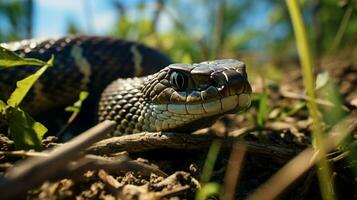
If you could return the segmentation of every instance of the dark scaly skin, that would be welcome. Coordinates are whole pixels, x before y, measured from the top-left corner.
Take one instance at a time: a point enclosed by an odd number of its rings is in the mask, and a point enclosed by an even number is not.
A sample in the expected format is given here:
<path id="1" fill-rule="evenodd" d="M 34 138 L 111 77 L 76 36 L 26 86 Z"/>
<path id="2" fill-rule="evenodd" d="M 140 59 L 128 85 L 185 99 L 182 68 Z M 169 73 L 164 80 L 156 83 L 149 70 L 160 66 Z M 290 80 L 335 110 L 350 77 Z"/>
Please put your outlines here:
<path id="1" fill-rule="evenodd" d="M 54 67 L 49 68 L 40 78 L 28 95 L 21 106 L 25 110 L 33 114 L 72 104 L 78 97 L 80 90 L 88 90 L 92 96 L 99 96 L 104 87 L 117 78 L 122 78 L 138 76 L 144 76 L 155 72 L 171 63 L 170 59 L 159 52 L 155 50 L 134 42 L 107 37 L 79 36 L 69 36 L 63 38 L 43 40 L 26 40 L 17 42 L 2 44 L 1 45 L 25 57 L 37 58 L 45 61 L 49 59 L 52 53 L 55 57 Z M 38 67 L 28 66 L 8 69 L 0 69 L 0 99 L 4 100 L 7 99 L 16 86 L 16 81 L 20 80 L 40 69 Z M 80 66 L 87 63 L 90 68 L 91 73 L 86 85 L 83 81 L 85 75 L 80 70 Z M 139 68 L 134 68 L 138 61 L 136 53 L 140 54 L 142 61 Z M 72 52 L 82 52 L 80 57 L 83 59 L 76 59 Z"/>
<path id="2" fill-rule="evenodd" d="M 248 82 L 244 63 L 236 60 L 218 60 L 189 65 L 181 64 L 170 65 L 170 60 L 159 52 L 136 43 L 105 37 L 72 36 L 53 40 L 35 41 L 25 41 L 18 43 L 5 44 L 4 46 L 24 56 L 48 60 L 51 54 L 55 55 L 54 67 L 50 68 L 46 72 L 34 86 L 21 107 L 31 113 L 37 113 L 71 104 L 76 100 L 81 90 L 88 90 L 91 94 L 90 102 L 98 102 L 97 98 L 105 86 L 112 82 L 101 95 L 98 108 L 99 122 L 107 119 L 116 121 L 118 125 L 115 134 L 126 134 L 143 131 L 165 131 L 169 130 L 182 131 L 189 131 L 212 124 L 219 117 L 226 113 L 235 113 L 244 109 L 250 105 L 250 98 L 251 88 Z M 21 67 L 13 69 L 0 70 L 0 97 L 5 100 L 12 91 L 16 81 L 22 79 L 39 68 L 33 67 Z M 152 74 L 141 78 L 125 78 L 142 76 Z M 94 107 L 92 103 L 86 107 Z"/>

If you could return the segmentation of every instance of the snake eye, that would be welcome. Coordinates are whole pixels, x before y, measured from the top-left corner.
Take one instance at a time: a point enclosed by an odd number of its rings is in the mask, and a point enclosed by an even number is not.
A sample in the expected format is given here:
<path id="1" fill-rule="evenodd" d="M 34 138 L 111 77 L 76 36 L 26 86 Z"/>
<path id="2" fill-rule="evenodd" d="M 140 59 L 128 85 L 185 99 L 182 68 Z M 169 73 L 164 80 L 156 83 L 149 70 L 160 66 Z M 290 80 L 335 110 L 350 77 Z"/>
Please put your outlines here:
<path id="1" fill-rule="evenodd" d="M 172 74 L 171 72 L 170 80 L 171 84 L 175 86 L 178 90 L 182 90 L 186 89 L 187 85 L 187 78 L 184 74 L 177 72 L 173 72 Z"/>

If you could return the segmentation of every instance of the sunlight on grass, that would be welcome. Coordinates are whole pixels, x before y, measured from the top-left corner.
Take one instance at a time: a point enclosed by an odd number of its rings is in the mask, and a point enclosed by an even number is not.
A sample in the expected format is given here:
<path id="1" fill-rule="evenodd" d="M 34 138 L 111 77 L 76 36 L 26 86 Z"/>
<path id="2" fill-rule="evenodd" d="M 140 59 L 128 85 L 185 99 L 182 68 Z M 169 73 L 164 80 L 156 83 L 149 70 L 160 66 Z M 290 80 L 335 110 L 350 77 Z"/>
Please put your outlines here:
<path id="1" fill-rule="evenodd" d="M 313 119 L 312 129 L 313 135 L 313 143 L 316 149 L 319 149 L 321 158 L 317 165 L 317 173 L 319 178 L 321 193 L 323 199 L 335 199 L 331 177 L 331 170 L 327 161 L 325 157 L 326 153 L 323 148 L 321 148 L 323 137 L 321 122 L 317 105 L 315 101 L 316 98 L 314 88 L 315 88 L 313 71 L 313 57 L 312 59 L 310 48 L 307 40 L 307 36 L 298 1 L 294 0 L 286 0 L 292 23 L 295 35 L 297 48 L 300 58 L 301 65 L 303 77 L 303 82 L 306 89 L 307 95 L 311 100 L 307 102 L 310 117 Z"/>
<path id="2" fill-rule="evenodd" d="M 216 140 L 214 141 L 213 141 L 210 148 L 206 159 L 205 162 L 201 178 L 201 183 L 206 183 L 210 180 L 214 166 L 215 163 L 221 146 L 221 141 Z"/>

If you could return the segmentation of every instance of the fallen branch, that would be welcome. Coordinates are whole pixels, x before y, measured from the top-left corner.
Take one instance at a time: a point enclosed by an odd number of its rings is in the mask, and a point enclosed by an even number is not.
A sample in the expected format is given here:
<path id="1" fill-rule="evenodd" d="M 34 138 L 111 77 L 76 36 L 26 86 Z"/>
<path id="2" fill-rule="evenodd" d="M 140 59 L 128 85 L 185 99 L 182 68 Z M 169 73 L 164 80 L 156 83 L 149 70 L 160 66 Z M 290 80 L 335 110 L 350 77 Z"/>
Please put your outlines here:
<path id="1" fill-rule="evenodd" d="M 157 132 L 153 133 L 145 132 L 142 133 L 127 135 L 105 139 L 93 145 L 86 150 L 87 153 L 98 155 L 107 155 L 122 151 L 126 151 L 130 153 L 137 152 L 142 152 L 150 150 L 166 148 L 171 149 L 191 150 L 208 149 L 212 141 L 217 139 L 224 141 L 222 147 L 230 149 L 233 143 L 235 143 L 247 146 L 247 152 L 254 153 L 279 161 L 285 161 L 296 155 L 300 151 L 293 149 L 270 144 L 264 144 L 260 142 L 248 141 L 239 138 L 233 137 L 220 138 L 220 137 L 209 135 L 201 135 L 177 133 L 165 132 Z"/>
<path id="2" fill-rule="evenodd" d="M 80 135 L 69 142 L 60 146 L 49 153 L 48 158 L 42 158 L 38 157 L 30 158 L 18 164 L 13 168 L 8 171 L 4 177 L 0 179 L 0 192 L 2 199 L 9 199 L 21 194 L 43 182 L 43 181 L 51 178 L 59 171 L 67 165 L 68 161 L 74 158 L 87 147 L 106 136 L 108 134 L 116 127 L 116 123 L 112 121 L 105 121 L 90 129 Z"/>

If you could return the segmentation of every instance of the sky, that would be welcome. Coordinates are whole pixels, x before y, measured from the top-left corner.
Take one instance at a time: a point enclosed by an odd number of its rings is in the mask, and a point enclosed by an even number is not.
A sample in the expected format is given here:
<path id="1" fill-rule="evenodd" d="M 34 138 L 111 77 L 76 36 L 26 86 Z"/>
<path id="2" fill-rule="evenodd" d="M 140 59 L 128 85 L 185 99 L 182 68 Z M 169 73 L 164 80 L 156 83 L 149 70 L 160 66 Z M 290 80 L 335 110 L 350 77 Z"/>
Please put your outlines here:
<path id="1" fill-rule="evenodd" d="M 67 27 L 70 21 L 80 28 L 84 33 L 100 35 L 110 32 L 117 19 L 117 12 L 111 1 L 107 0 L 34 0 L 34 22 L 33 33 L 34 37 L 56 37 L 66 35 Z M 171 24 L 167 17 L 163 16 L 160 20 L 159 25 L 161 31 L 163 31 L 170 28 Z M 138 0 L 130 0 L 126 1 L 122 1 L 129 10 L 136 10 L 134 9 L 129 9 L 137 4 Z M 149 3 L 152 2 L 149 6 L 153 6 L 153 0 L 149 0 Z M 128 13 L 132 15 L 136 13 Z"/>
<path id="2" fill-rule="evenodd" d="M 84 33 L 101 35 L 110 32 L 113 26 L 118 18 L 116 9 L 113 5 L 113 0 L 34 0 L 34 31 L 33 35 L 36 37 L 41 37 L 62 36 L 66 34 L 68 23 L 71 22 L 80 28 Z M 254 17 L 250 16 L 246 18 L 247 20 L 246 25 L 250 26 L 254 25 L 258 28 L 263 28 L 264 21 L 262 21 L 265 17 L 266 4 L 263 1 L 255 7 Z M 173 23 L 164 11 L 160 17 L 158 27 L 160 31 L 168 31 L 173 25 Z M 131 9 L 141 0 L 118 0 L 118 2 L 123 3 L 130 17 L 133 18 L 139 14 L 134 12 L 138 9 Z M 193 19 L 191 23 L 197 23 L 201 17 L 204 17 L 204 10 L 195 9 L 195 16 L 189 16 Z M 181 6 L 188 6 L 192 5 L 191 0 L 181 0 Z M 146 0 L 145 2 L 150 6 L 154 7 L 154 0 Z M 145 11 L 154 10 L 154 9 L 145 9 Z M 144 15 L 151 13 L 139 13 Z M 172 10 L 174 14 L 179 15 Z M 179 18 L 181 16 L 175 16 Z"/>
<path id="3" fill-rule="evenodd" d="M 65 35 L 68 23 L 72 22 L 85 32 L 90 32 L 94 34 L 103 34 L 111 29 L 116 19 L 115 8 L 110 5 L 110 1 L 99 1 L 87 0 L 85 4 L 82 2 L 86 0 L 35 0 L 34 3 L 34 37 L 49 37 Z M 87 9 L 89 13 L 84 12 Z"/>
<path id="4" fill-rule="evenodd" d="M 115 24 L 119 19 L 118 12 L 113 4 L 114 0 L 34 0 L 33 38 L 43 38 L 58 37 L 67 35 L 68 24 L 72 23 L 78 27 L 82 33 L 92 35 L 105 35 L 111 32 Z M 185 21 L 185 25 L 189 27 L 190 34 L 194 35 L 199 38 L 207 34 L 213 22 L 209 20 L 207 8 L 202 6 L 192 7 L 198 2 L 192 2 L 192 0 L 180 0 L 179 4 L 172 3 L 171 6 L 182 6 L 179 10 L 166 5 L 166 9 L 170 9 L 170 13 L 180 20 Z M 257 30 L 278 36 L 283 34 L 285 30 L 270 30 L 268 26 L 269 4 L 265 1 L 259 1 L 246 15 L 243 19 L 242 23 L 238 24 L 235 31 L 242 33 L 243 31 L 253 27 Z M 150 18 L 155 5 L 155 0 L 146 0 L 145 2 L 149 9 L 144 9 L 143 13 L 137 13 L 138 9 L 135 8 L 141 0 L 116 0 L 123 4 L 129 18 L 134 20 L 141 16 Z M 166 12 L 162 12 L 158 22 L 158 32 L 164 32 L 169 30 L 175 25 L 171 17 Z M 260 49 L 264 46 L 266 39 L 258 39 L 258 38 L 249 42 L 249 48 Z M 189 16 L 183 16 L 176 12 L 185 8 L 189 12 L 195 12 Z"/>

